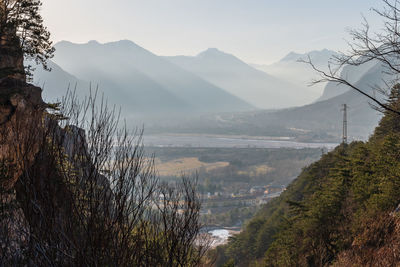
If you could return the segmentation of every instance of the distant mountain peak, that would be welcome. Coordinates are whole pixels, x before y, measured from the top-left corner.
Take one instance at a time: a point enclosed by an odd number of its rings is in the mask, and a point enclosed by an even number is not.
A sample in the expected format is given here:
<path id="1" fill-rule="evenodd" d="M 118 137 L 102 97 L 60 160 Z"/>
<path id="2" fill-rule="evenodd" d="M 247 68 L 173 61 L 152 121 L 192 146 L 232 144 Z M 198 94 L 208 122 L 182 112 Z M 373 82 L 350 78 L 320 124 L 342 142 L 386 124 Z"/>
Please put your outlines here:
<path id="1" fill-rule="evenodd" d="M 310 55 L 311 57 L 315 56 L 328 58 L 326 57 L 332 57 L 333 55 L 337 55 L 337 52 L 331 50 L 324 48 L 326 49 L 319 50 L 315 50 L 308 53 L 306 53 L 306 55 Z"/>
<path id="2" fill-rule="evenodd" d="M 202 52 L 197 55 L 197 58 L 200 59 L 208 61 L 218 61 L 219 63 L 223 62 L 226 64 L 234 64 L 247 65 L 244 62 L 235 56 L 231 54 L 222 51 L 216 48 L 208 48 L 208 49 Z"/>
<path id="3" fill-rule="evenodd" d="M 69 41 L 63 40 L 58 42 L 53 46 L 59 46 L 72 45 L 73 43 Z"/>
<path id="4" fill-rule="evenodd" d="M 139 45 L 132 41 L 127 39 L 123 39 L 118 41 L 113 42 L 109 42 L 111 43 L 123 45 L 129 46 L 133 46 L 140 47 Z"/>
<path id="5" fill-rule="evenodd" d="M 205 51 L 211 53 L 215 52 L 220 53 L 221 51 L 219 49 L 215 48 L 209 48 Z"/>
<path id="6" fill-rule="evenodd" d="M 123 53 L 134 53 L 147 54 L 151 54 L 151 52 L 138 45 L 134 42 L 130 40 L 124 39 L 123 40 L 113 41 L 111 42 L 101 43 L 96 40 L 91 40 L 86 43 L 73 43 L 68 41 L 64 41 L 58 42 L 55 46 L 56 50 L 61 49 L 79 49 L 79 47 L 89 49 L 100 49 L 104 51 L 112 51 L 116 52 L 117 51 Z M 57 56 L 57 51 L 56 54 Z"/>
<path id="7" fill-rule="evenodd" d="M 100 45 L 100 43 L 96 40 L 90 40 L 90 42 L 89 40 L 87 44 L 90 45 Z"/>
<path id="8" fill-rule="evenodd" d="M 101 43 L 99 41 L 95 40 L 91 40 L 86 43 L 75 43 L 68 41 L 61 41 L 57 43 L 56 42 L 56 46 L 65 45 L 75 45 L 73 46 L 80 45 L 96 46 L 105 45 L 110 45 L 114 44 L 115 45 L 126 46 L 130 46 L 141 47 L 132 41 L 127 39 L 122 39 L 124 40 L 115 41 L 111 42 Z"/>
<path id="9" fill-rule="evenodd" d="M 285 57 L 280 60 L 282 62 L 292 61 L 296 61 L 300 59 L 305 59 L 309 56 L 312 58 L 326 60 L 337 54 L 336 52 L 325 48 L 321 50 L 315 50 L 302 54 L 294 52 L 291 52 L 285 56 Z"/>
<path id="10" fill-rule="evenodd" d="M 198 54 L 197 57 L 203 58 L 206 57 L 226 56 L 228 56 L 233 57 L 233 56 L 220 50 L 216 48 L 208 48 L 208 49 Z"/>
<path id="11" fill-rule="evenodd" d="M 116 46 L 125 49 L 132 49 L 132 48 L 137 50 L 148 51 L 142 47 L 134 42 L 130 40 L 126 39 L 124 39 L 122 40 L 111 42 L 105 43 L 104 45 L 112 46 Z"/>
<path id="12" fill-rule="evenodd" d="M 294 52 L 290 52 L 290 53 L 285 56 L 285 57 L 280 60 L 280 61 L 284 62 L 282 61 L 294 61 L 298 59 L 298 58 L 302 56 L 303 55 Z"/>

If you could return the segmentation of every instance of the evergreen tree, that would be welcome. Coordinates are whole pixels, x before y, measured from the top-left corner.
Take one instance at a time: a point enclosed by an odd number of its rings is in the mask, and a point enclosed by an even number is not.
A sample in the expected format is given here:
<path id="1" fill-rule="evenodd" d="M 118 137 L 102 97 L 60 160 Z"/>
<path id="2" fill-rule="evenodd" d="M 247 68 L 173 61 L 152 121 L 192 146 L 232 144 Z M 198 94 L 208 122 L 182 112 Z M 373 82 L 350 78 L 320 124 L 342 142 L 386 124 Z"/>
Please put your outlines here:
<path id="1" fill-rule="evenodd" d="M 34 60 L 37 64 L 41 64 L 48 71 L 47 60 L 53 56 L 54 50 L 49 32 L 43 23 L 43 19 L 39 12 L 42 5 L 41 0 L 0 0 L 0 79 L 9 77 L 21 80 L 26 80 L 26 75 L 30 76 L 30 71 L 31 67 L 24 68 L 23 62 L 24 58 Z"/>

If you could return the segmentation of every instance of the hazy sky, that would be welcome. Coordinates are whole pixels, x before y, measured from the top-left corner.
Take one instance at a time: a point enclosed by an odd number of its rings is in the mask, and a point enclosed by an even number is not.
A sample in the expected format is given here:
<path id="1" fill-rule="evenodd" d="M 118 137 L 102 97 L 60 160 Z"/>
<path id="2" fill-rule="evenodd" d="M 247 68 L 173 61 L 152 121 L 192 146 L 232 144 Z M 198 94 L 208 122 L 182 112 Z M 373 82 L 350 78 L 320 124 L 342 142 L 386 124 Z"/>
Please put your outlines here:
<path id="1" fill-rule="evenodd" d="M 376 0 L 43 0 L 43 13 L 47 26 L 52 31 L 54 41 L 66 40 L 81 43 L 93 40 L 104 42 L 128 39 L 158 55 L 194 55 L 210 47 L 216 47 L 223 51 L 231 53 L 248 62 L 255 63 L 268 63 L 278 60 L 291 51 L 302 52 L 325 48 L 342 51 L 345 47 L 344 38 L 348 37 L 346 29 L 360 26 L 363 14 L 373 21 L 377 19 L 371 15 L 370 7 L 379 7 L 382 1 Z"/>

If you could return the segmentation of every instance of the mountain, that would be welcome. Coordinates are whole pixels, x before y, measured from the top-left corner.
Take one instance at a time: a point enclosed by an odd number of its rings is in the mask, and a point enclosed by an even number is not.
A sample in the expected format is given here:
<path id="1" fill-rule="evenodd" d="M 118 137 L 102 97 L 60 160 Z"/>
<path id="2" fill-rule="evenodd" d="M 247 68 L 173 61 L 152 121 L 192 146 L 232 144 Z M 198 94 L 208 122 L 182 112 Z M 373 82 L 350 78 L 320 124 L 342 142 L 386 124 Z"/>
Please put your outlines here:
<path id="1" fill-rule="evenodd" d="M 303 87 L 307 87 L 320 96 L 316 101 L 322 101 L 342 94 L 348 91 L 350 88 L 344 85 L 338 85 L 332 82 L 315 84 L 310 86 L 311 82 L 319 77 L 315 70 L 310 65 L 298 61 L 310 58 L 316 67 L 324 71 L 329 71 L 328 65 L 332 64 L 333 69 L 335 67 L 332 63 L 334 57 L 340 54 L 330 50 L 324 49 L 309 52 L 303 54 L 291 52 L 283 58 L 280 61 L 270 65 L 251 65 L 258 69 L 275 76 L 283 80 L 298 84 Z M 359 66 L 345 66 L 340 70 L 340 76 L 354 84 L 362 78 L 377 62 L 371 61 Z"/>
<path id="2" fill-rule="evenodd" d="M 181 122 L 173 127 L 161 129 L 165 132 L 170 132 L 226 134 L 268 136 L 287 136 L 306 141 L 326 141 L 339 142 L 342 131 L 342 123 L 343 115 L 341 111 L 343 103 L 348 105 L 348 134 L 351 139 L 365 139 L 369 136 L 381 117 L 381 114 L 370 106 L 368 99 L 354 90 L 350 90 L 329 99 L 312 103 L 304 106 L 273 111 L 267 110 L 229 114 L 219 114 L 212 116 L 203 116 L 200 118 L 185 122 Z M 377 84 L 384 87 L 383 80 L 388 80 L 383 68 L 380 64 L 376 64 L 355 83 L 358 87 L 364 90 L 368 93 L 373 94 L 370 84 Z M 378 93 L 376 97 L 381 97 Z"/>
<path id="3" fill-rule="evenodd" d="M 257 110 L 251 105 L 240 99 L 237 95 L 257 96 L 258 103 L 289 101 L 291 94 L 284 95 L 280 90 L 264 90 L 269 82 L 274 81 L 281 87 L 283 83 L 272 76 L 255 69 L 233 56 L 212 48 L 194 57 L 159 57 L 129 41 L 124 41 L 102 44 L 93 41 L 86 44 L 74 44 L 67 42 L 62 42 L 56 45 L 57 51 L 54 62 L 50 62 L 53 71 L 49 73 L 37 68 L 34 74 L 34 82 L 38 85 L 44 85 L 44 95 L 46 100 L 53 101 L 64 93 L 69 85 L 74 88 L 76 83 L 79 95 L 85 95 L 91 83 L 92 88 L 99 84 L 100 92 L 104 92 L 110 103 L 122 106 L 123 114 L 130 121 L 138 117 L 134 124 L 142 123 L 145 115 L 146 127 L 147 132 L 239 134 L 269 136 L 287 136 L 302 140 L 340 141 L 342 122 L 341 105 L 345 103 L 349 106 L 348 115 L 350 138 L 366 139 L 379 120 L 380 114 L 369 106 L 368 99 L 353 91 L 342 87 L 343 93 L 336 95 L 341 88 L 328 83 L 325 92 L 326 99 L 299 107 L 276 110 Z M 351 81 L 358 80 L 355 84 L 373 94 L 370 87 L 375 84 L 383 86 L 382 80 L 387 80 L 380 64 L 372 62 L 361 68 L 344 67 L 342 73 L 343 77 L 351 77 Z M 309 53 L 316 64 L 322 64 L 328 58 L 329 50 L 322 53 Z M 301 54 L 291 53 L 280 61 L 295 63 Z M 146 120 L 149 117 L 162 117 L 162 120 Z M 301 92 L 301 88 L 292 88 Z M 335 93 L 328 97 L 330 92 Z"/>
<path id="4" fill-rule="evenodd" d="M 311 102 L 319 96 L 307 88 L 303 88 L 287 81 L 283 81 L 275 77 L 254 68 L 232 55 L 225 53 L 214 48 L 210 48 L 194 57 L 187 56 L 165 57 L 171 62 L 178 66 L 199 76 L 217 86 L 222 88 L 236 96 L 259 108 L 268 109 L 272 109 L 303 105 Z"/>
<path id="5" fill-rule="evenodd" d="M 355 83 L 358 81 L 367 73 L 377 65 L 377 61 L 370 61 L 358 66 L 352 66 L 348 65 L 344 66 L 340 73 L 340 77 L 347 80 L 351 83 Z M 351 89 L 351 88 L 346 85 L 343 85 L 331 82 L 328 82 L 325 86 L 322 96 L 317 101 L 323 101 L 341 94 Z M 377 81 L 371 81 L 373 86 Z"/>
<path id="6" fill-rule="evenodd" d="M 302 107 L 275 112 L 264 117 L 266 123 L 273 121 L 277 124 L 288 129 L 301 129 L 314 132 L 325 132 L 331 135 L 341 136 L 342 118 L 341 108 L 342 104 L 347 104 L 349 108 L 348 113 L 348 121 L 349 135 L 353 138 L 357 139 L 361 138 L 363 139 L 367 138 L 377 124 L 381 115 L 370 106 L 368 99 L 354 90 L 349 90 L 337 96 Z M 381 64 L 377 64 L 364 74 L 355 85 L 371 95 L 373 94 L 371 86 L 373 84 L 384 86 L 382 79 L 385 78 Z"/>
<path id="7" fill-rule="evenodd" d="M 325 84 L 318 84 L 311 86 L 309 86 L 312 81 L 317 77 L 316 73 L 311 66 L 305 63 L 299 62 L 299 60 L 303 59 L 307 59 L 310 57 L 315 66 L 324 70 L 327 70 L 328 63 L 333 56 L 337 55 L 336 52 L 325 49 L 318 51 L 313 51 L 303 54 L 291 52 L 279 61 L 270 65 L 262 65 L 252 64 L 252 66 L 258 69 L 276 77 L 282 80 L 293 83 L 303 88 L 306 88 L 311 91 L 317 96 L 321 96 L 325 88 Z M 319 97 L 317 97 L 312 100 L 315 100 Z"/>
<path id="8" fill-rule="evenodd" d="M 116 42 L 101 44 L 95 41 L 91 41 L 85 44 L 79 44 L 63 41 L 55 45 L 56 53 L 53 61 L 66 72 L 57 71 L 53 74 L 36 73 L 35 80 L 40 81 L 61 78 L 65 81 L 70 79 L 66 77 L 68 73 L 77 79 L 90 82 L 93 88 L 99 86 L 100 91 L 104 93 L 109 102 L 121 106 L 124 112 L 124 116 L 163 116 L 195 113 L 254 110 L 253 106 L 220 88 L 189 72 L 150 52 L 130 41 L 125 40 Z"/>
<path id="9" fill-rule="evenodd" d="M 33 62 L 25 62 L 25 65 L 30 65 L 34 66 L 33 77 L 33 84 L 43 89 L 42 95 L 44 100 L 50 102 L 55 102 L 66 94 L 67 90 L 73 90 L 77 89 L 76 91 L 83 95 L 88 92 L 90 86 L 90 82 L 83 81 L 65 71 L 59 66 L 49 59 L 48 64 L 51 70 L 50 72 L 43 69 L 42 67 L 37 65 Z"/>

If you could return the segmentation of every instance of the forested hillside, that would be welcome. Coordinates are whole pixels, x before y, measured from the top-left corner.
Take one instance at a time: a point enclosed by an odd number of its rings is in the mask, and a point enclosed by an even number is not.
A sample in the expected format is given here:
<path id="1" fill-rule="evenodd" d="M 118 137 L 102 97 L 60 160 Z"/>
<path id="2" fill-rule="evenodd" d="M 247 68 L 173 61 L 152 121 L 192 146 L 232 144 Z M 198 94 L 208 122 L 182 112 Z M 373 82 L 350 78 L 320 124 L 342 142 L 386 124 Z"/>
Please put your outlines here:
<path id="1" fill-rule="evenodd" d="M 227 246 L 218 249 L 217 266 L 250 266 L 320 266 L 393 266 L 400 258 L 396 251 L 400 250 L 400 244 L 398 236 L 400 223 L 395 210 L 400 201 L 400 152 L 400 117 L 387 111 L 368 142 L 355 142 L 338 146 L 335 150 L 322 156 L 320 160 L 306 168 L 281 196 L 268 204 L 249 222 L 241 234 L 233 238 Z M 396 86 L 391 95 L 389 102 L 392 108 L 400 110 L 400 87 Z"/>

